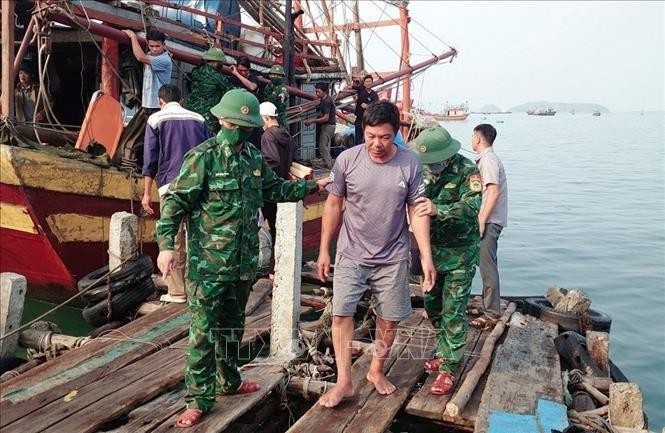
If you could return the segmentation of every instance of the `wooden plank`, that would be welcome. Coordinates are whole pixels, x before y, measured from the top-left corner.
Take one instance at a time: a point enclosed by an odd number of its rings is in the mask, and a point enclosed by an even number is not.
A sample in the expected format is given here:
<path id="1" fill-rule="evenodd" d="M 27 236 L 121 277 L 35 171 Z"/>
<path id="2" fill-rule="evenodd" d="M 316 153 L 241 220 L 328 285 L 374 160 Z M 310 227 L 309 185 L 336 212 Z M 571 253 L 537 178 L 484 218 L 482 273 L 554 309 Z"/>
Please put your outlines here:
<path id="1" fill-rule="evenodd" d="M 220 432 L 241 416 L 251 410 L 269 394 L 279 383 L 283 381 L 284 374 L 282 368 L 278 366 L 258 366 L 246 371 L 243 376 L 248 380 L 259 383 L 262 388 L 258 391 L 253 393 L 241 395 L 218 396 L 216 403 L 211 411 L 202 419 L 201 423 L 194 427 L 188 429 L 188 432 L 196 433 L 213 432 Z M 172 432 L 178 417 L 184 409 L 184 403 L 180 411 L 158 426 L 152 431 L 156 433 Z"/>
<path id="2" fill-rule="evenodd" d="M 267 302 L 266 298 L 268 294 L 272 292 L 272 281 L 265 279 L 260 279 L 254 284 L 249 296 L 247 304 L 246 303 L 245 314 L 248 316 L 252 315 L 257 308 L 261 305 Z"/>
<path id="3" fill-rule="evenodd" d="M 162 309 L 159 314 L 143 316 L 104 336 L 97 338 L 80 348 L 65 353 L 54 360 L 44 363 L 25 374 L 9 380 L 3 384 L 0 399 L 18 389 L 43 382 L 56 373 L 67 371 L 82 362 L 94 357 L 99 356 L 108 348 L 116 344 L 121 336 L 128 339 L 133 338 L 138 338 L 146 332 L 164 323 L 185 312 L 186 308 L 185 304 L 169 304 Z"/>
<path id="4" fill-rule="evenodd" d="M 129 420 L 127 424 L 115 430 L 114 433 L 148 433 L 161 424 L 165 422 L 171 417 L 182 410 L 184 403 L 183 399 L 186 392 L 184 386 L 164 394 L 130 412 L 128 416 Z"/>
<path id="5" fill-rule="evenodd" d="M 404 334 L 409 338 L 406 346 L 388 372 L 386 376 L 397 388 L 394 393 L 386 396 L 374 393 L 370 396 L 354 418 L 346 427 L 344 432 L 353 433 L 361 431 L 365 433 L 382 433 L 389 428 L 396 414 L 404 404 L 411 390 L 424 372 L 423 367 L 424 360 L 432 358 L 435 349 L 436 341 L 431 338 L 430 331 L 424 324 L 429 324 L 429 320 L 422 320 L 421 326 L 410 329 L 400 328 L 405 332 L 411 335 Z"/>
<path id="6" fill-rule="evenodd" d="M 288 433 L 301 433 L 314 431 L 318 433 L 333 432 L 342 432 L 346 426 L 356 415 L 371 395 L 376 392 L 373 384 L 366 380 L 366 376 L 372 357 L 372 353 L 366 352 L 352 365 L 352 379 L 356 389 L 356 397 L 343 401 L 334 408 L 325 408 L 316 404 L 288 430 Z M 390 357 L 385 363 L 385 369 L 389 370 L 398 357 L 405 348 L 408 341 L 404 334 L 398 332 Z M 417 326 L 423 321 L 420 309 L 400 325 L 401 329 Z"/>
<path id="7" fill-rule="evenodd" d="M 75 414 L 72 418 L 82 420 L 88 418 L 96 418 L 104 421 L 113 408 L 96 413 L 95 408 L 99 406 L 99 402 L 106 402 L 111 406 L 116 406 L 112 402 L 116 400 L 121 401 L 118 394 L 124 394 L 126 389 L 136 383 L 141 382 L 142 388 L 146 386 L 145 378 L 151 372 L 161 376 L 163 372 L 175 369 L 182 369 L 185 352 L 181 344 L 180 348 L 171 347 L 155 353 L 110 374 L 100 380 L 75 390 L 68 394 L 70 398 L 58 399 L 37 409 L 28 416 L 24 416 L 8 426 L 14 431 L 29 432 L 39 432 L 51 428 L 55 424 L 71 424 L 72 431 L 83 431 L 78 428 L 74 429 L 75 422 L 67 418 Z"/>
<path id="8" fill-rule="evenodd" d="M 70 359 L 63 360 L 67 369 L 59 365 L 60 357 L 50 362 L 54 371 L 44 369 L 38 376 L 42 378 L 42 382 L 34 383 L 29 379 L 23 387 L 21 382 L 16 382 L 14 390 L 6 392 L 0 400 L 0 409 L 3 415 L 0 420 L 0 428 L 5 426 L 43 406 L 68 394 L 71 390 L 80 388 L 146 356 L 186 335 L 188 331 L 189 317 L 181 307 L 174 316 L 155 324 L 154 320 L 148 322 L 156 325 L 137 335 L 125 334 L 121 328 L 104 337 L 103 347 L 98 350 L 86 351 L 87 346 L 74 350 L 72 354 L 80 350 L 89 357 L 72 364 Z M 78 361 L 81 356 L 77 354 L 71 357 Z M 117 341 L 118 336 L 122 336 L 120 342 Z M 147 318 L 153 315 L 143 317 Z"/>
<path id="9" fill-rule="evenodd" d="M 408 404 L 406 408 L 407 413 L 417 416 L 430 419 L 440 420 L 446 404 L 452 395 L 437 396 L 429 393 L 429 389 L 436 378 L 437 373 L 429 374 L 425 382 Z M 456 378 L 462 379 L 455 382 L 455 389 L 462 382 L 465 374 L 473 365 L 483 345 L 478 343 L 483 331 L 469 326 L 469 331 L 467 335 L 467 345 L 465 351 L 465 356 L 458 366 L 454 374 Z M 428 328 L 432 334 L 433 343 L 436 345 L 436 337 L 435 330 L 427 320 Z"/>
<path id="10" fill-rule="evenodd" d="M 130 383 L 112 394 L 107 395 L 88 406 L 84 410 L 53 425 L 43 431 L 56 433 L 67 431 L 82 433 L 92 433 L 97 431 L 101 426 L 110 421 L 129 412 L 143 403 L 150 400 L 167 389 L 171 389 L 183 380 L 184 374 L 183 364 L 186 355 L 184 348 L 178 349 L 168 349 L 176 352 L 174 360 L 166 365 L 160 365 L 153 361 L 152 364 L 133 365 L 127 370 L 134 371 L 139 370 L 143 377 Z M 156 356 L 165 354 L 157 353 Z"/>
<path id="11" fill-rule="evenodd" d="M 504 341 L 496 350 L 494 360 L 490 371 L 477 415 L 474 432 L 485 433 L 488 429 L 488 418 L 490 411 L 500 411 L 518 414 L 535 414 L 538 398 L 545 398 L 559 403 L 563 401 L 560 364 L 559 358 L 553 341 L 557 334 L 557 325 L 526 316 L 523 323 L 511 325 Z"/>

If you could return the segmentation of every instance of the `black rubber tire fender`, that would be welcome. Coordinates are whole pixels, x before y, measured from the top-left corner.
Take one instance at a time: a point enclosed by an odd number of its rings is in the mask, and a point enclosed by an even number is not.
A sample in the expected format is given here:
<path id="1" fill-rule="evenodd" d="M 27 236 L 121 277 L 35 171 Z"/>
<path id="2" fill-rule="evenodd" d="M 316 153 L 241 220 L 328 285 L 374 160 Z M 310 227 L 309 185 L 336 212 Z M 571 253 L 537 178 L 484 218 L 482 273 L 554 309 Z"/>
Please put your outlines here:
<path id="1" fill-rule="evenodd" d="M 148 278 L 140 282 L 136 285 L 112 296 L 112 315 L 111 320 L 117 320 L 121 319 L 129 312 L 154 293 L 155 287 L 152 279 Z M 101 326 L 109 322 L 107 317 L 108 313 L 108 301 L 105 299 L 96 304 L 85 307 L 82 311 L 83 318 L 91 325 L 97 327 Z"/>
<path id="2" fill-rule="evenodd" d="M 110 290 L 112 294 L 116 294 L 134 286 L 146 279 L 150 279 L 153 272 L 153 268 L 143 267 L 138 270 L 135 274 L 129 276 L 124 279 L 111 282 L 110 286 L 107 284 L 95 287 L 81 294 L 81 298 L 86 305 L 87 306 L 95 304 L 107 298 L 109 290 Z"/>
<path id="3" fill-rule="evenodd" d="M 121 281 L 130 278 L 131 276 L 140 272 L 146 272 L 149 268 L 151 275 L 154 270 L 152 259 L 147 255 L 143 255 L 136 259 L 126 262 L 121 268 L 111 275 L 111 282 Z M 80 279 L 77 284 L 79 292 L 80 291 L 88 287 L 94 282 L 104 275 L 109 272 L 109 266 L 107 265 L 91 272 Z M 108 284 L 107 283 L 106 277 L 93 286 L 97 287 Z"/>
<path id="4" fill-rule="evenodd" d="M 528 314 L 546 321 L 557 323 L 562 330 L 579 332 L 579 318 L 578 314 L 574 313 L 559 312 L 554 309 L 546 298 L 542 297 L 525 298 L 527 313 Z M 587 313 L 591 318 L 592 331 L 609 332 L 611 327 L 612 319 L 606 314 L 590 308 Z"/>

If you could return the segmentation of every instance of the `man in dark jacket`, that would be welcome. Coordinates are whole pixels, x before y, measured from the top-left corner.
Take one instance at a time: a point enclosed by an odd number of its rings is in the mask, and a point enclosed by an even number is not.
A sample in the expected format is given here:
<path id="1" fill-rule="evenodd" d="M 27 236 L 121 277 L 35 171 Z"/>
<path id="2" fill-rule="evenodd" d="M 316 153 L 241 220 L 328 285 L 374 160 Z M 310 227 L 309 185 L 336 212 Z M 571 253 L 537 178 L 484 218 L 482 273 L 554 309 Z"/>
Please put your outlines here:
<path id="1" fill-rule="evenodd" d="M 289 169 L 293 160 L 295 152 L 295 147 L 292 138 L 286 130 L 280 126 L 278 120 L 279 114 L 275 105 L 270 102 L 264 102 L 260 104 L 260 114 L 264 122 L 263 130 L 264 130 L 261 140 L 261 151 L 268 166 L 274 171 L 276 175 L 283 179 L 288 179 Z M 262 214 L 269 224 L 272 243 L 272 252 L 269 271 L 270 276 L 274 274 L 274 251 L 276 231 L 276 225 L 277 204 L 266 200 L 262 209 Z"/>

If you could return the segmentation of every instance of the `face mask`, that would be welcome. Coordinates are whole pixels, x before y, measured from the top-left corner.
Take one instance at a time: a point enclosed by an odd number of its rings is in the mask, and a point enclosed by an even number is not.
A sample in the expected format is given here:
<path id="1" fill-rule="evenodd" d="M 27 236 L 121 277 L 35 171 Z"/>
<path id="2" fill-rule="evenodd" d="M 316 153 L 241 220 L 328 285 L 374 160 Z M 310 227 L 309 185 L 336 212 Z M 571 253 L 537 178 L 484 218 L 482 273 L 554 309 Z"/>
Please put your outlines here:
<path id="1" fill-rule="evenodd" d="M 446 169 L 449 164 L 449 160 L 444 160 L 446 161 L 438 162 L 440 163 L 429 164 L 429 168 L 432 173 L 436 175 L 440 174 L 442 172 Z"/>
<path id="2" fill-rule="evenodd" d="M 280 85 L 282 82 L 282 78 L 280 77 L 271 77 L 270 80 L 274 85 Z"/>
<path id="3" fill-rule="evenodd" d="M 245 142 L 253 132 L 253 128 L 229 128 L 222 126 L 216 137 L 218 142 L 225 140 L 232 145 L 234 145 Z"/>

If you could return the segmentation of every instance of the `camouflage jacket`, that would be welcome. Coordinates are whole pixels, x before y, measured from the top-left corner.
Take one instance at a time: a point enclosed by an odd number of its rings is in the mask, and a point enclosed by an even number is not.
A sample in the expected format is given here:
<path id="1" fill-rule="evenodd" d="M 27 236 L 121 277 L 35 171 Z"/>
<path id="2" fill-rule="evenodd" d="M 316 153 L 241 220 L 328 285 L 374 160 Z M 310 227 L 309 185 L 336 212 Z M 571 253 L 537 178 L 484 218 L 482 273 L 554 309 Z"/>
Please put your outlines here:
<path id="1" fill-rule="evenodd" d="M 480 239 L 479 234 L 478 215 L 481 203 L 481 192 L 482 186 L 478 168 L 472 161 L 457 153 L 451 159 L 449 164 L 443 172 L 435 176 L 426 165 L 423 171 L 423 179 L 425 186 L 425 196 L 431 199 L 437 208 L 437 216 L 432 218 L 430 233 L 433 258 L 437 271 L 447 271 L 464 266 L 474 266 L 478 264 L 478 260 Z"/>
<path id="2" fill-rule="evenodd" d="M 259 150 L 247 142 L 239 152 L 226 141 L 220 141 L 214 137 L 192 149 L 186 154 L 179 176 L 172 182 L 162 201 L 160 218 L 156 226 L 157 240 L 160 250 L 173 250 L 176 232 L 183 217 L 189 214 L 188 249 L 188 278 L 192 281 L 233 281 L 253 279 L 257 268 L 259 242 L 258 237 L 258 209 L 263 206 L 264 199 L 276 202 L 301 200 L 311 191 L 317 190 L 316 181 L 286 181 L 276 176 L 266 164 Z"/>
<path id="3" fill-rule="evenodd" d="M 210 112 L 210 108 L 217 104 L 225 93 L 232 88 L 230 81 L 226 77 L 226 76 L 208 64 L 205 64 L 194 69 L 191 74 L 191 91 L 184 106 L 188 109 L 196 112 L 202 115 L 208 123 L 209 128 L 211 123 L 216 125 L 218 122 Z M 216 127 L 215 131 L 220 128 Z"/>
<path id="4" fill-rule="evenodd" d="M 276 106 L 278 115 L 278 121 L 281 126 L 286 127 L 286 112 L 288 105 L 289 94 L 287 89 L 282 85 L 276 85 L 271 82 L 266 84 L 263 89 L 261 101 L 266 102 L 271 102 Z"/>

